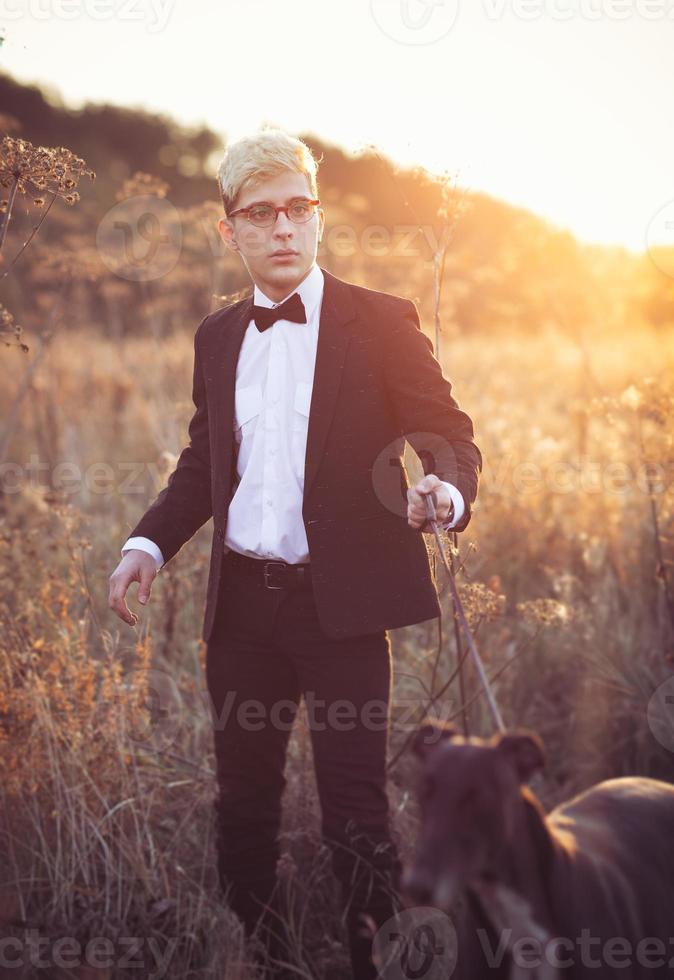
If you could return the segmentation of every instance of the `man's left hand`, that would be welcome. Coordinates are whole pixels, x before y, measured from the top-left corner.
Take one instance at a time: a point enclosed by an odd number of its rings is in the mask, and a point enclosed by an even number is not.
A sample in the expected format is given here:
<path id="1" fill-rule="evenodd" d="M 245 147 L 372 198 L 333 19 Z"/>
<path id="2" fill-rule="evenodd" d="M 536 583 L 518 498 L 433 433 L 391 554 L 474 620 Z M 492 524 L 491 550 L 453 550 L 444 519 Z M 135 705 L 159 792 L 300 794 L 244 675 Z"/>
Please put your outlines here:
<path id="1" fill-rule="evenodd" d="M 417 530 L 423 527 L 428 519 L 424 497 L 433 490 L 436 494 L 436 518 L 439 523 L 449 520 L 452 507 L 452 501 L 446 485 L 434 474 L 428 474 L 414 486 L 408 488 L 407 492 L 408 506 L 407 516 L 409 525 Z"/>

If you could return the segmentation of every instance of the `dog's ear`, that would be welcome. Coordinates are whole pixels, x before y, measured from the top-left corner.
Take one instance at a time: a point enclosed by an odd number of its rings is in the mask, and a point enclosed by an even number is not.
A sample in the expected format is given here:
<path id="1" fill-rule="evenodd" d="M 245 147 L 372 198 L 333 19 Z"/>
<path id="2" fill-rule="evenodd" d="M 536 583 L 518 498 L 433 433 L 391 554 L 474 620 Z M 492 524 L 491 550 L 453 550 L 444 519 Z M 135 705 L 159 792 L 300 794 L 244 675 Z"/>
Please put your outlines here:
<path id="1" fill-rule="evenodd" d="M 412 744 L 412 751 L 420 758 L 425 758 L 429 751 L 439 744 L 442 741 L 449 739 L 459 734 L 458 729 L 449 723 L 433 718 L 429 718 L 421 725 L 415 734 Z"/>
<path id="2" fill-rule="evenodd" d="M 526 783 L 537 770 L 542 769 L 545 765 L 545 754 L 543 742 L 536 732 L 528 729 L 518 729 L 512 732 L 506 732 L 496 736 L 495 743 L 497 750 L 502 753 L 515 768 L 520 782 Z"/>

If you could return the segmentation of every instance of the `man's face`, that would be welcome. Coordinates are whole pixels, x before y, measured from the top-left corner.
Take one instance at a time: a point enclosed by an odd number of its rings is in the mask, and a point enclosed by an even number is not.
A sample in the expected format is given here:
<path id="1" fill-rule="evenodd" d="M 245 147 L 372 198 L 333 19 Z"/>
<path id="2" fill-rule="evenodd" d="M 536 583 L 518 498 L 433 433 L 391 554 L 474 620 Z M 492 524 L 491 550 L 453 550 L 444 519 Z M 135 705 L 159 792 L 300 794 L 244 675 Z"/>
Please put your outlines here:
<path id="1" fill-rule="evenodd" d="M 290 220 L 285 213 L 279 213 L 275 223 L 268 227 L 257 227 L 242 214 L 229 219 L 223 218 L 218 222 L 218 230 L 225 244 L 233 251 L 239 251 L 254 283 L 275 303 L 285 298 L 305 277 L 316 259 L 318 245 L 323 231 L 324 213 L 319 207 L 307 222 L 297 223 Z M 249 207 L 255 204 L 265 203 L 277 206 L 288 205 L 295 199 L 314 199 L 306 176 L 292 171 L 285 171 L 281 174 L 241 190 L 232 210 Z"/>

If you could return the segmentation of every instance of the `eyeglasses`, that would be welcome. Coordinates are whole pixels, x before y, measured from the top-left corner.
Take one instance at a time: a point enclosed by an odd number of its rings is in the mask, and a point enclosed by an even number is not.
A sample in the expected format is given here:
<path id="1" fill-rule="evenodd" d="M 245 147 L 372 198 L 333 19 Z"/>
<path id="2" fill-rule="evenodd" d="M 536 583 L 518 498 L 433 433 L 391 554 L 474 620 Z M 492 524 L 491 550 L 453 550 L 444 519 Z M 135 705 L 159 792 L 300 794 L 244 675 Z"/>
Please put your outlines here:
<path id="1" fill-rule="evenodd" d="M 237 215 L 243 215 L 254 225 L 258 227 L 268 227 L 275 224 L 279 213 L 283 212 L 293 223 L 303 223 L 309 221 L 315 213 L 316 206 L 320 205 L 320 200 L 298 199 L 286 206 L 276 207 L 270 204 L 260 204 L 247 208 L 242 208 L 232 212 L 229 216 L 231 218 Z"/>

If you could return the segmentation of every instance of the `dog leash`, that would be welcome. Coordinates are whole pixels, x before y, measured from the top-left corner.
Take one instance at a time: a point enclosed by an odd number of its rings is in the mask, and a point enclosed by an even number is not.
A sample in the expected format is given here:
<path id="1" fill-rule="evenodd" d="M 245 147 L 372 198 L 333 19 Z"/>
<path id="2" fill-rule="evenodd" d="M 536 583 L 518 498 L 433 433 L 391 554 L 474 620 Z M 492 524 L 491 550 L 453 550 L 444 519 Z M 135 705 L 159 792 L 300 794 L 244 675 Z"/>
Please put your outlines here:
<path id="1" fill-rule="evenodd" d="M 458 592 L 451 567 L 448 561 L 436 518 L 436 506 L 437 498 L 435 492 L 424 493 L 427 516 L 432 528 L 440 555 L 447 573 L 454 607 L 466 637 L 468 647 L 472 658 L 481 684 L 484 690 L 496 727 L 501 731 L 505 731 L 506 727 L 500 713 L 470 629 Z"/>

